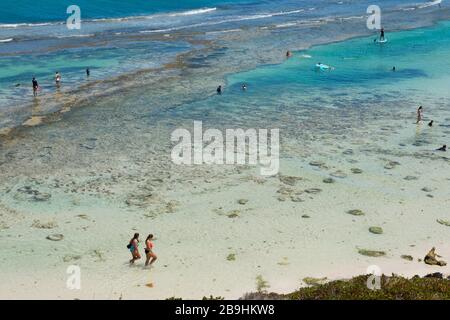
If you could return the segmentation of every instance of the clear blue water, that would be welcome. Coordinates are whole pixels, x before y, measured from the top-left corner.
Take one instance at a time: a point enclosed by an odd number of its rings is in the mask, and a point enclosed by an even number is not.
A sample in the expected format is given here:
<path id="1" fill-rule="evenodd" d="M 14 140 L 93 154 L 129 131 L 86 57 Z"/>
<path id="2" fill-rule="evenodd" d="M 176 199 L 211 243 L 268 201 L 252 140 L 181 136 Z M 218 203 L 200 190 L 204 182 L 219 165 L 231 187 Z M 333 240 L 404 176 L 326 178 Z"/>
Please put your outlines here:
<path id="1" fill-rule="evenodd" d="M 385 45 L 374 44 L 372 37 L 364 37 L 331 44 L 317 46 L 305 51 L 295 52 L 293 56 L 281 64 L 262 66 L 249 71 L 228 75 L 227 84 L 222 95 L 184 105 L 167 112 L 168 118 L 179 118 L 199 120 L 231 126 L 238 124 L 251 127 L 254 120 L 260 123 L 267 122 L 268 126 L 281 122 L 286 123 L 290 121 L 297 123 L 302 122 L 301 117 L 307 109 L 322 110 L 326 108 L 339 108 L 343 110 L 350 108 L 391 107 L 393 101 L 410 101 L 412 106 L 425 100 L 443 101 L 450 98 L 447 86 L 450 81 L 450 74 L 444 70 L 450 70 L 450 22 L 442 22 L 433 27 L 399 32 L 389 34 L 389 42 Z M 320 71 L 314 66 L 318 61 L 334 67 L 333 71 Z M 245 83 L 248 90 L 242 92 L 241 87 Z M 396 72 L 392 71 L 392 66 L 396 66 Z M 326 111 L 322 116 L 327 117 Z"/>
<path id="2" fill-rule="evenodd" d="M 214 33 L 234 29 L 244 30 L 251 28 L 258 30 L 288 23 L 300 24 L 309 21 L 324 22 L 330 17 L 364 16 L 371 0 L 352 1 L 306 0 L 260 0 L 256 1 L 242 0 L 213 1 L 199 0 L 184 1 L 102 0 L 81 0 L 76 2 L 80 6 L 83 21 L 81 30 L 68 30 L 64 23 L 67 17 L 66 8 L 73 2 L 66 0 L 47 0 L 39 2 L 28 0 L 15 1 L 3 0 L 0 6 L 0 111 L 26 105 L 32 101 L 30 86 L 31 78 L 36 75 L 45 93 L 54 93 L 53 75 L 57 70 L 63 74 L 63 90 L 70 90 L 85 82 L 84 70 L 88 67 L 92 70 L 91 79 L 101 80 L 143 69 L 158 67 L 170 61 L 178 54 L 186 52 L 198 47 L 185 40 L 195 36 L 214 40 Z M 305 70 L 311 71 L 310 61 L 293 59 L 283 66 L 286 70 L 284 77 L 295 80 L 298 72 L 310 83 L 326 86 L 342 86 L 364 80 L 364 75 L 383 80 L 385 70 L 391 67 L 389 62 L 368 73 L 359 68 L 361 79 L 345 73 L 352 65 L 352 60 L 336 61 L 337 57 L 331 52 L 321 54 L 313 60 L 339 66 L 335 71 L 327 75 L 308 74 Z M 313 27 L 298 34 L 298 43 L 309 43 L 319 37 L 324 42 L 331 42 L 340 35 L 338 30 L 323 34 L 322 29 Z M 382 6 L 386 11 L 428 3 L 423 1 L 385 0 Z M 396 73 L 394 77 L 401 78 L 427 76 L 418 67 L 410 67 Z M 358 51 L 348 53 L 349 58 L 360 57 L 367 51 L 376 48 L 370 44 L 358 46 Z M 257 50 L 260 44 L 248 37 L 239 41 L 247 41 L 249 50 Z M 247 81 L 260 85 L 259 81 L 264 81 L 264 74 L 258 74 Z M 275 77 L 270 80 L 272 86 L 284 86 L 284 81 Z M 286 46 L 274 35 L 272 46 Z M 365 28 L 365 22 L 361 20 L 360 28 Z M 292 85 L 303 85 L 296 81 L 291 81 Z M 392 50 L 394 46 L 388 46 L 385 51 Z M 278 32 L 290 32 L 287 28 Z M 407 15 L 412 11 L 404 11 Z M 268 71 L 259 69 L 263 73 Z"/>

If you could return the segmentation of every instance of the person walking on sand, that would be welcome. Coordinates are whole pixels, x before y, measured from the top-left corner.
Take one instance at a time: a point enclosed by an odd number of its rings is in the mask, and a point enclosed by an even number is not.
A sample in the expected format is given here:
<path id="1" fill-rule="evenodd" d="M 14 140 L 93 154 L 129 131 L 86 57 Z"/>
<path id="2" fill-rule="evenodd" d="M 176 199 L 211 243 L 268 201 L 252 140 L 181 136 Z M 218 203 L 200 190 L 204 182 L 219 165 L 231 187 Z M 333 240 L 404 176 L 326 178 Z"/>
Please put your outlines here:
<path id="1" fill-rule="evenodd" d="M 132 255 L 132 259 L 128 262 L 130 262 L 130 264 L 134 264 L 135 261 L 141 258 L 138 248 L 139 240 L 139 233 L 135 233 L 133 237 L 130 241 L 127 247 L 130 251 Z"/>
<path id="2" fill-rule="evenodd" d="M 157 256 L 153 253 L 153 244 L 151 241 L 153 238 L 153 234 L 149 234 L 145 242 L 146 247 L 145 249 L 146 259 L 145 266 L 151 265 L 157 260 Z"/>
<path id="3" fill-rule="evenodd" d="M 33 77 L 32 80 L 33 96 L 36 97 L 37 95 L 37 94 L 39 87 L 37 80 L 36 81 L 35 77 Z"/>
<path id="4" fill-rule="evenodd" d="M 423 107 L 421 106 L 420 105 L 417 111 L 417 120 L 416 124 L 420 123 L 421 119 L 422 121 L 423 115 Z"/>

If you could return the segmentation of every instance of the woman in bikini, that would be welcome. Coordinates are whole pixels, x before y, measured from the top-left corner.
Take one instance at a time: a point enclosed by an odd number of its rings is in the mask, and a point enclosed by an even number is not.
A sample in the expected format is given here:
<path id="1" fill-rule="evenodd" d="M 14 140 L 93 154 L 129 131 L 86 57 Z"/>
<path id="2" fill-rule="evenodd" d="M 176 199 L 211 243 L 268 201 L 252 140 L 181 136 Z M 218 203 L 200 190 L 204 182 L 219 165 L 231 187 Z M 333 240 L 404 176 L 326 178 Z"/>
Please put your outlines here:
<path id="1" fill-rule="evenodd" d="M 145 247 L 146 259 L 145 266 L 151 265 L 157 260 L 157 256 L 153 253 L 152 248 L 153 250 L 153 243 L 150 241 L 153 239 L 153 235 L 151 234 L 149 234 L 145 241 L 146 249 Z"/>
<path id="2" fill-rule="evenodd" d="M 139 233 L 135 233 L 133 237 L 130 241 L 128 247 L 132 255 L 132 259 L 130 260 L 130 264 L 134 264 L 135 260 L 137 260 L 141 258 L 138 248 L 139 240 Z"/>
<path id="3" fill-rule="evenodd" d="M 417 110 L 417 120 L 416 124 L 420 123 L 420 122 L 423 118 L 423 108 L 421 105 Z"/>

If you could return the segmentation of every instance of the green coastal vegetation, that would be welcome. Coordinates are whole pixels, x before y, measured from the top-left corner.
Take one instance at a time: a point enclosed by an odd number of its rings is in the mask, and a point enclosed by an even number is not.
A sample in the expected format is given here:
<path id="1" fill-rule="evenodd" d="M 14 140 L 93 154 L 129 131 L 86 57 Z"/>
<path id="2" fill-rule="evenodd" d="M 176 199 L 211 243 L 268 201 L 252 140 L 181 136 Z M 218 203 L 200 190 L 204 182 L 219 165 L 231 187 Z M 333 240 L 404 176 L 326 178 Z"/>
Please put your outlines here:
<path id="1" fill-rule="evenodd" d="M 251 293 L 244 296 L 243 299 L 257 300 L 261 299 L 278 300 L 450 300 L 450 277 L 445 278 L 441 273 L 435 273 L 423 277 L 415 276 L 410 279 L 395 275 L 389 276 L 383 275 L 380 279 L 380 289 L 373 290 L 368 288 L 367 283 L 371 275 L 362 275 L 346 280 L 337 280 L 322 284 L 313 284 L 288 294 L 280 294 L 263 292 Z"/>

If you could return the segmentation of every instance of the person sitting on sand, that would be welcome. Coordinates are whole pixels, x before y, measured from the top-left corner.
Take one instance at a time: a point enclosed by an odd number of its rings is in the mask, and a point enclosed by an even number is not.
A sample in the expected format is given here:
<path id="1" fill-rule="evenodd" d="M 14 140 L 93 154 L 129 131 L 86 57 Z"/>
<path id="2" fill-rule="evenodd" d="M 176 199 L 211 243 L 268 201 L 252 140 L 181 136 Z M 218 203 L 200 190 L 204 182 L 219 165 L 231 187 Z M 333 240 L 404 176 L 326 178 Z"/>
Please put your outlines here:
<path id="1" fill-rule="evenodd" d="M 36 81 L 35 77 L 32 78 L 32 82 L 33 94 L 35 98 L 37 95 L 37 94 L 39 87 L 37 80 Z"/>
<path id="2" fill-rule="evenodd" d="M 432 119 L 428 124 L 429 127 L 432 127 L 434 122 Z"/>
<path id="3" fill-rule="evenodd" d="M 448 146 L 444 145 L 440 148 L 436 149 L 436 151 L 444 151 L 445 152 L 447 148 L 447 147 Z"/>
<path id="4" fill-rule="evenodd" d="M 130 251 L 132 255 L 132 259 L 128 262 L 130 262 L 130 264 L 134 264 L 135 260 L 137 260 L 141 258 L 138 248 L 139 240 L 139 233 L 135 233 L 133 237 L 130 241 L 127 247 Z"/>
<path id="5" fill-rule="evenodd" d="M 216 91 L 217 91 L 217 94 L 221 94 L 222 92 L 222 87 L 223 86 L 219 85 Z"/>
<path id="6" fill-rule="evenodd" d="M 417 124 L 422 120 L 423 114 L 423 107 L 421 106 L 420 105 L 417 111 L 417 120 L 416 124 Z"/>
<path id="7" fill-rule="evenodd" d="M 146 258 L 145 266 L 151 265 L 157 260 L 157 256 L 153 253 L 153 244 L 151 241 L 153 238 L 153 234 L 149 234 L 145 242 L 146 246 L 145 250 Z"/>
<path id="8" fill-rule="evenodd" d="M 441 260 L 437 260 L 436 258 L 441 258 L 441 256 L 435 253 L 435 247 L 433 247 L 427 254 L 424 259 L 424 262 L 427 264 L 432 265 L 445 266 L 446 264 L 446 262 Z"/>

